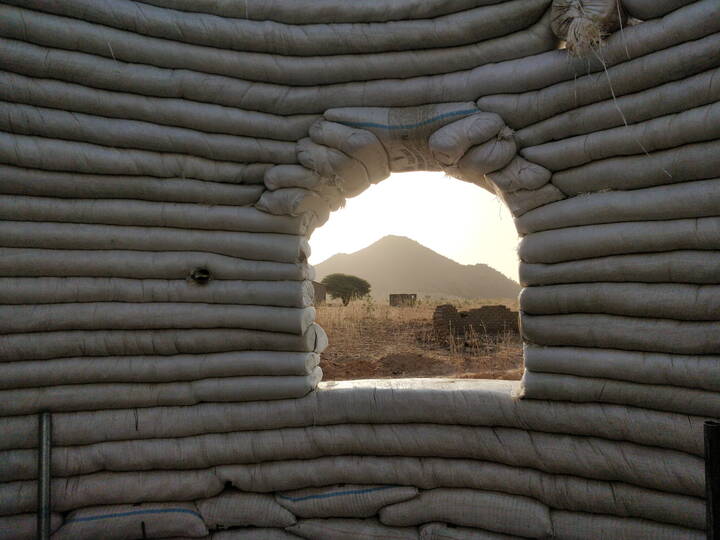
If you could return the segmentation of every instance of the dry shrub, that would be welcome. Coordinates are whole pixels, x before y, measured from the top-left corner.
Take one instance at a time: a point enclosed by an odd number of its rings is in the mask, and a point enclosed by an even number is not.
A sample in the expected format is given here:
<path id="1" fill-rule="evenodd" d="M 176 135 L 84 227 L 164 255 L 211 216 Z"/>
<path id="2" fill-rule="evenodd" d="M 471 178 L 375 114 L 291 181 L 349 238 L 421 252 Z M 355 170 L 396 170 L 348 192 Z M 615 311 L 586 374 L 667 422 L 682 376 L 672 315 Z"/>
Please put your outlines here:
<path id="1" fill-rule="evenodd" d="M 502 304 L 517 310 L 517 303 L 504 300 L 453 300 L 439 299 L 419 301 L 414 307 L 393 307 L 367 298 L 351 302 L 347 307 L 333 303 L 317 307 L 317 321 L 328 333 L 330 345 L 322 356 L 321 364 L 327 380 L 408 377 L 495 378 L 519 379 L 522 371 L 522 341 L 514 332 L 498 335 L 489 335 L 482 331 L 470 332 L 463 338 L 442 339 L 435 335 L 432 326 L 432 316 L 436 306 L 445 303 L 454 303 L 460 311 L 495 304 Z"/>

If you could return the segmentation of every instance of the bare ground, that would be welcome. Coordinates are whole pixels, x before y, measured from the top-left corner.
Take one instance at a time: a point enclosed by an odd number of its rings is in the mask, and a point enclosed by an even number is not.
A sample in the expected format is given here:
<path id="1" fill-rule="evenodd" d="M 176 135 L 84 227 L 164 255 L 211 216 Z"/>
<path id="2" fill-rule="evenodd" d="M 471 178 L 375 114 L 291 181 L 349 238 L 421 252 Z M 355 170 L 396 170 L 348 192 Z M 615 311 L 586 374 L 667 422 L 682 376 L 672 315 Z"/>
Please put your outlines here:
<path id="1" fill-rule="evenodd" d="M 328 333 L 330 345 L 321 355 L 321 365 L 325 380 L 344 380 L 378 378 L 446 377 L 519 380 L 523 373 L 522 342 L 516 334 L 510 333 L 499 336 L 472 335 L 467 341 L 441 339 L 433 333 L 432 316 L 435 306 L 444 301 L 421 302 L 415 307 L 392 307 L 367 299 L 351 302 L 346 308 L 336 303 L 317 307 L 317 321 Z M 482 300 L 470 302 L 452 302 L 460 309 L 464 310 L 484 305 L 502 303 L 514 309 L 517 307 L 504 301 Z"/>

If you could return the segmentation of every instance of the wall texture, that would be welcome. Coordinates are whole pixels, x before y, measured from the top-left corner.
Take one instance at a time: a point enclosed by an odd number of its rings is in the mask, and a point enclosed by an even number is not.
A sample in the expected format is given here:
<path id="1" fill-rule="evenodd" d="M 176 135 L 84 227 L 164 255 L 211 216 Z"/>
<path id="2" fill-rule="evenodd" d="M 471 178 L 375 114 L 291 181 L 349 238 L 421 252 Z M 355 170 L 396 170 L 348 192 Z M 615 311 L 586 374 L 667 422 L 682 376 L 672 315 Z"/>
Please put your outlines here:
<path id="1" fill-rule="evenodd" d="M 62 0 L 3 0 L 0 14 L 0 537 L 21 540 L 35 535 L 37 412 L 54 412 L 53 521 L 55 539 L 204 537 L 212 540 L 294 538 L 324 539 L 415 538 L 701 539 L 704 533 L 702 420 L 720 416 L 720 4 L 717 0 L 596 0 L 583 3 L 545 0 L 380 0 L 367 3 L 332 0 Z M 397 171 L 440 170 L 494 192 L 510 207 L 521 235 L 521 328 L 526 345 L 523 385 L 488 381 L 417 380 L 320 383 L 319 356 L 328 340 L 315 322 L 307 237 L 346 200 Z M 583 47 L 582 36 L 609 33 L 600 47 Z M 566 37 L 574 54 L 558 45 Z"/>

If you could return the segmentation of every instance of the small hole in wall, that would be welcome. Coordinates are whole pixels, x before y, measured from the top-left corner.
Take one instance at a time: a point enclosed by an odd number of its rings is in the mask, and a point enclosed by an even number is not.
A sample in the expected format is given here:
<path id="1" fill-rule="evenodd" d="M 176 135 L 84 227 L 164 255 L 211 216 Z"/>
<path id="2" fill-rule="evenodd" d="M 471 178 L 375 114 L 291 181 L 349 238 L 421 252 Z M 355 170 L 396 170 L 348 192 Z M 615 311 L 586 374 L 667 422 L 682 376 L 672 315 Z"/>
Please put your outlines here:
<path id="1" fill-rule="evenodd" d="M 200 267 L 195 269 L 190 273 L 189 278 L 195 283 L 200 285 L 204 285 L 208 284 L 211 279 L 211 274 L 208 268 Z"/>
<path id="2" fill-rule="evenodd" d="M 322 286 L 316 289 L 316 321 L 328 334 L 329 346 L 321 355 L 320 365 L 326 381 L 360 379 L 438 377 L 518 380 L 523 373 L 522 343 L 517 331 L 517 298 L 520 288 L 517 282 L 517 234 L 510 212 L 494 195 L 478 186 L 435 172 L 414 172 L 393 175 L 352 199 L 309 239 L 313 250 L 310 262 L 316 266 L 316 282 L 333 273 L 349 274 L 370 282 L 370 295 L 352 299 L 344 306 L 341 298 L 332 298 L 325 288 L 326 301 L 322 302 Z M 451 304 L 458 319 L 440 321 L 436 315 L 438 307 Z M 413 302 L 389 303 L 391 295 L 415 295 Z"/>

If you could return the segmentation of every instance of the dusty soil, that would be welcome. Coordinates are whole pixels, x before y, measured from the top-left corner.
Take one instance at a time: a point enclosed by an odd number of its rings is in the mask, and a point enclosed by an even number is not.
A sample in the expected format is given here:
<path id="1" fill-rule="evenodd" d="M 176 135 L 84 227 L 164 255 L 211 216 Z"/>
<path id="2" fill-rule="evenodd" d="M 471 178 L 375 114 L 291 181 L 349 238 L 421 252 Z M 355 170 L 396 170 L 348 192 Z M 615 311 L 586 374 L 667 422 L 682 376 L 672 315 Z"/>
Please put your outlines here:
<path id="1" fill-rule="evenodd" d="M 468 341 L 449 342 L 434 335 L 431 322 L 433 309 L 437 303 L 425 304 L 410 308 L 397 308 L 366 301 L 356 301 L 345 307 L 334 305 L 319 306 L 317 321 L 328 333 L 331 345 L 321 355 L 321 367 L 324 373 L 324 380 L 343 380 L 379 378 L 447 377 L 520 380 L 522 373 L 522 344 L 519 336 L 512 334 L 497 336 L 477 336 Z M 486 301 L 458 306 L 464 309 L 494 302 Z"/>

